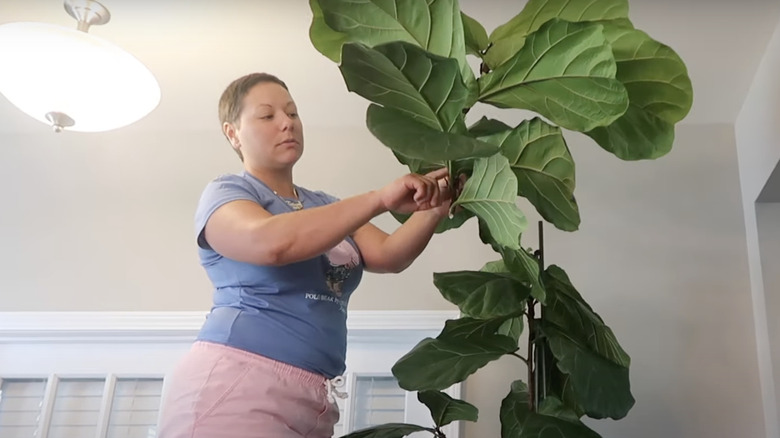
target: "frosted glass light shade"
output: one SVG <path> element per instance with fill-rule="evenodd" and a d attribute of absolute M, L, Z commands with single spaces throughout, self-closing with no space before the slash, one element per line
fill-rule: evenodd
<path fill-rule="evenodd" d="M 30 116 L 46 124 L 52 124 L 47 120 L 46 113 L 55 112 L 64 113 L 76 123 L 68 130 L 87 132 L 107 131 L 125 126 L 138 121 L 156 108 L 160 100 L 160 88 L 153 74 L 137 59 L 125 51 L 103 39 L 78 30 L 42 23 L 11 23 L 0 25 L 0 91 L 11 103 Z"/>

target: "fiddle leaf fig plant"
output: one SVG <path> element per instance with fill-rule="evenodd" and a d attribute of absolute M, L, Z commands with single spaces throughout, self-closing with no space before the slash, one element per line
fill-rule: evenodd
<path fill-rule="evenodd" d="M 456 421 L 479 421 L 477 408 L 444 392 L 491 362 L 509 354 L 522 362 L 527 376 L 514 382 L 504 396 L 498 418 L 484 418 L 480 421 L 500 421 L 502 438 L 549 437 L 588 438 L 600 436 L 581 421 L 582 417 L 622 419 L 634 405 L 629 378 L 630 359 L 611 330 L 577 290 L 562 267 L 544 265 L 543 248 L 529 249 L 520 243 L 528 221 L 515 201 L 525 197 L 545 221 L 562 231 L 577 231 L 581 220 L 575 193 L 575 164 L 566 141 L 566 131 L 582 132 L 607 152 L 622 160 L 657 159 L 672 150 L 674 127 L 691 109 L 693 91 L 685 64 L 672 49 L 633 26 L 628 16 L 628 0 L 529 0 L 517 14 L 489 34 L 477 20 L 463 13 L 457 0 L 309 0 L 313 16 L 309 36 L 315 48 L 338 65 L 348 89 L 370 101 L 365 119 L 368 129 L 409 171 L 423 173 L 446 165 L 454 182 L 465 180 L 449 216 L 435 231 L 445 232 L 473 219 L 479 223 L 479 238 L 501 257 L 475 270 L 435 273 L 432 281 L 443 297 L 458 307 L 463 317 L 447 321 L 438 337 L 423 339 L 394 365 L 392 371 L 402 389 L 417 391 L 418 399 L 432 412 L 429 425 L 389 423 L 353 432 L 346 437 L 397 438 L 419 432 L 445 438 L 444 426 Z M 473 123 L 466 123 L 477 101 L 510 111 L 522 108 L 536 115 L 514 126 L 482 116 Z M 522 331 L 527 332 L 527 345 L 519 345 Z M 407 215 L 393 214 L 402 223 Z"/>

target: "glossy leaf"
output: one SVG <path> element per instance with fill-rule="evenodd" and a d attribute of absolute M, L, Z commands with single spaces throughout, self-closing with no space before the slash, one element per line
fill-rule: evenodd
<path fill-rule="evenodd" d="M 434 54 L 458 60 L 464 80 L 468 85 L 468 74 L 473 75 L 465 59 L 466 53 L 462 20 L 457 0 L 420 1 L 412 0 L 313 0 L 318 2 L 325 23 L 330 29 L 347 35 L 347 42 L 358 42 L 371 47 L 384 43 L 395 41 L 403 41 L 417 45 Z M 331 58 L 335 58 L 327 53 L 322 53 Z M 333 51 L 333 45 L 326 47 Z M 316 43 L 315 48 L 320 49 Z"/>
<path fill-rule="evenodd" d="M 466 183 L 463 191 L 452 207 L 459 205 L 475 213 L 486 225 L 495 241 L 500 245 L 510 248 L 519 249 L 519 236 L 527 226 L 527 220 L 516 204 L 516 193 L 517 181 L 510 167 L 507 159 L 499 154 L 487 158 L 475 160 L 473 173 Z"/>
<path fill-rule="evenodd" d="M 503 399 L 500 410 L 501 438 L 601 438 L 598 434 L 579 421 L 573 422 L 568 417 L 560 418 L 530 411 L 528 388 L 526 384 L 521 381 L 514 381 L 509 394 Z M 553 414 L 558 413 L 553 410 Z"/>
<path fill-rule="evenodd" d="M 400 438 L 416 432 L 428 431 L 429 432 L 434 433 L 434 429 L 422 427 L 422 426 L 400 423 L 388 423 L 381 425 L 368 428 L 353 432 L 347 435 L 342 436 L 341 438 Z"/>
<path fill-rule="evenodd" d="M 524 324 L 523 317 L 521 316 L 519 317 L 515 317 L 505 321 L 499 328 L 496 333 L 512 338 L 515 342 L 519 342 L 519 339 L 524 329 Z"/>
<path fill-rule="evenodd" d="M 561 127 L 578 131 L 589 131 L 599 126 L 609 125 L 626 111 L 628 104 L 627 93 L 622 83 L 615 78 L 616 64 L 611 49 L 602 32 L 603 25 L 591 23 L 571 23 L 555 19 L 546 23 L 537 31 L 529 35 L 524 46 L 515 56 L 492 72 L 480 78 L 480 101 L 504 108 L 519 108 L 534 111 Z"/>
<path fill-rule="evenodd" d="M 548 357 L 545 364 L 549 367 L 545 374 L 545 378 L 547 385 L 547 396 L 556 398 L 570 414 L 572 416 L 578 419 L 585 415 L 585 411 L 579 403 L 579 397 L 574 394 L 570 376 L 561 372 L 557 367 L 557 363 L 552 353 L 548 351 Z"/>
<path fill-rule="evenodd" d="M 375 103 L 398 110 L 419 122 L 439 131 L 464 133 L 465 129 L 462 111 L 465 105 L 468 91 L 460 76 L 458 63 L 453 59 L 440 57 L 425 51 L 419 47 L 405 42 L 396 42 L 379 45 L 372 49 L 364 45 L 352 43 L 343 46 L 343 58 L 340 68 L 348 89 Z"/>
<path fill-rule="evenodd" d="M 604 34 L 611 45 L 617 64 L 617 78 L 625 84 L 629 99 L 629 107 L 624 115 L 608 126 L 598 128 L 586 133 L 606 150 L 625 160 L 653 159 L 664 155 L 671 150 L 674 139 L 674 124 L 686 117 L 692 105 L 693 90 L 684 62 L 671 48 L 653 39 L 644 32 L 626 26 L 624 22 L 606 22 L 604 26 Z"/>
<path fill-rule="evenodd" d="M 324 16 L 319 4 L 319 0 L 309 0 L 309 4 L 312 11 L 313 17 L 309 31 L 309 35 L 314 47 L 321 53 L 330 59 L 335 62 L 339 62 L 341 58 L 341 48 L 349 39 L 348 35 L 344 33 L 336 31 L 329 27 L 325 21 Z"/>
<path fill-rule="evenodd" d="M 618 365 L 625 367 L 630 367 L 630 357 L 621 347 L 612 331 L 585 301 L 572 284 L 565 272 L 557 266 L 551 264 L 543 274 L 543 281 L 547 291 L 548 297 L 545 307 L 545 318 L 547 322 L 555 325 L 575 339 L 585 344 L 587 348 Z"/>
<path fill-rule="evenodd" d="M 544 219 L 563 231 L 575 231 L 580 223 L 579 210 L 574 196 L 575 180 L 575 165 L 560 128 L 548 124 L 537 117 L 523 122 L 515 128 L 488 136 L 480 139 L 500 146 L 502 154 L 507 157 L 518 182 L 518 194 L 528 199 Z"/>
<path fill-rule="evenodd" d="M 545 324 L 542 329 L 552 353 L 557 360 L 557 366 L 560 371 L 570 377 L 574 397 L 587 415 L 593 418 L 606 418 L 619 419 L 624 417 L 633 406 L 635 402 L 630 390 L 629 373 L 628 368 L 619 365 L 590 350 L 583 342 L 574 339 L 570 336 L 551 324 Z"/>
<path fill-rule="evenodd" d="M 495 261 L 487 262 L 481 269 L 482 272 L 496 273 L 500 273 L 504 274 L 509 273 L 509 271 L 505 264 L 503 260 L 497 260 Z"/>
<path fill-rule="evenodd" d="M 407 157 L 393 150 L 393 153 L 399 163 L 405 165 L 409 168 L 410 172 L 422 174 L 425 174 L 432 171 L 446 166 L 446 164 L 443 160 L 430 162 L 420 159 Z"/>
<path fill-rule="evenodd" d="M 456 421 L 464 420 L 474 422 L 478 421 L 478 409 L 474 406 L 464 401 L 454 399 L 444 392 L 436 391 L 423 391 L 418 393 L 418 400 L 427 406 L 437 427 L 441 427 Z"/>
<path fill-rule="evenodd" d="M 454 160 L 472 157 L 483 157 L 493 155 L 498 151 L 498 147 L 465 135 L 441 132 L 409 117 L 400 111 L 371 104 L 367 111 L 367 125 L 371 133 L 389 148 L 407 158 L 422 160 L 428 162 L 435 162 L 443 160 Z"/>
<path fill-rule="evenodd" d="M 467 210 L 461 210 L 451 216 L 447 217 L 439 223 L 434 231 L 437 234 L 445 232 L 451 229 L 455 229 L 460 227 L 467 221 L 475 215 Z M 390 213 L 399 223 L 405 223 L 412 214 L 404 214 L 393 212 Z"/>
<path fill-rule="evenodd" d="M 485 29 L 478 21 L 467 15 L 461 12 L 464 32 L 466 52 L 481 57 L 481 52 L 487 48 L 489 43 L 488 36 Z"/>
<path fill-rule="evenodd" d="M 494 318 L 515 315 L 523 311 L 526 301 L 530 294 L 530 287 L 507 275 L 470 271 L 456 271 L 458 272 L 434 273 L 434 284 L 439 290 L 444 298 L 457 305 L 464 315 L 482 319 Z"/>
<path fill-rule="evenodd" d="M 553 396 L 548 395 L 540 402 L 538 409 L 539 414 L 550 416 L 574 423 L 580 423 L 580 418 L 577 414 L 567 407 L 564 404 L 561 400 Z"/>
<path fill-rule="evenodd" d="M 476 137 L 485 137 L 505 131 L 511 130 L 511 127 L 500 121 L 493 119 L 489 119 L 484 116 L 468 128 L 470 134 Z"/>
<path fill-rule="evenodd" d="M 546 22 L 554 18 L 558 18 L 571 22 L 580 22 L 609 20 L 628 17 L 628 0 L 580 0 L 576 1 L 564 0 L 528 0 L 521 12 L 506 23 L 498 27 L 491 33 L 489 40 L 492 45 L 484 58 L 489 67 L 493 69 L 513 57 L 524 45 L 526 36 L 537 30 Z"/>
<path fill-rule="evenodd" d="M 489 338 L 495 334 L 507 319 L 506 317 L 500 317 L 488 319 L 479 319 L 468 317 L 460 317 L 462 318 L 451 320 L 447 320 L 443 329 L 437 339 L 462 340 L 468 338 L 476 342 L 482 338 Z"/>
<path fill-rule="evenodd" d="M 490 362 L 517 350 L 517 344 L 511 339 L 505 336 L 497 335 L 479 337 L 433 339 L 425 338 L 408 353 L 398 360 L 391 370 L 398 381 L 400 386 L 409 391 L 432 390 L 442 390 L 464 380 L 470 375 Z"/>
<path fill-rule="evenodd" d="M 531 285 L 531 295 L 543 304 L 546 302 L 546 295 L 545 286 L 542 282 L 538 260 L 533 256 L 523 249 L 513 250 L 506 248 L 499 248 L 504 263 L 512 276 L 525 283 Z"/>

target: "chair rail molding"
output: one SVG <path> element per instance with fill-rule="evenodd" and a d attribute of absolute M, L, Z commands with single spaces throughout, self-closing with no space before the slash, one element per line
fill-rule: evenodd
<path fill-rule="evenodd" d="M 108 341 L 117 342 L 178 342 L 194 340 L 208 312 L 192 311 L 160 312 L 22 312 L 0 312 L 0 343 L 11 343 L 104 342 Z M 460 317 L 459 311 L 379 311 L 357 310 L 349 312 L 347 323 L 349 342 L 406 342 L 426 336 L 435 336 L 443 327 L 446 320 Z"/>

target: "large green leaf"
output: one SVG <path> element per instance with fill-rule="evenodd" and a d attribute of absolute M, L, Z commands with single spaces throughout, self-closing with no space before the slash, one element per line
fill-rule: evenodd
<path fill-rule="evenodd" d="M 468 91 L 461 78 L 457 61 L 429 53 L 417 46 L 403 42 L 394 42 L 377 46 L 373 49 L 361 44 L 350 43 L 343 46 L 343 58 L 340 68 L 348 89 L 375 103 L 398 110 L 431 128 L 441 131 L 463 133 L 465 129 L 462 111 L 466 102 Z"/>
<path fill-rule="evenodd" d="M 546 393 L 547 397 L 554 397 L 563 404 L 564 408 L 569 411 L 571 416 L 578 419 L 585 415 L 585 411 L 579 402 L 579 397 L 574 392 L 571 382 L 572 380 L 570 376 L 561 372 L 557 366 L 557 362 L 547 346 L 547 357 L 544 365 L 548 368 L 545 372 L 545 381 L 547 388 Z"/>
<path fill-rule="evenodd" d="M 502 154 L 506 156 L 518 181 L 518 194 L 526 198 L 532 203 L 543 218 L 565 232 L 577 230 L 580 223 L 578 207 L 574 197 L 575 179 L 575 165 L 560 128 L 548 124 L 537 117 L 523 122 L 514 129 L 497 133 L 480 139 L 500 146 Z"/>
<path fill-rule="evenodd" d="M 546 295 L 545 286 L 541 280 L 539 262 L 536 258 L 523 249 L 515 250 L 504 248 L 498 248 L 506 267 L 512 276 L 525 283 L 531 285 L 531 295 L 543 304 L 546 302 Z"/>
<path fill-rule="evenodd" d="M 310 39 L 317 50 L 330 59 L 335 62 L 339 62 L 341 55 L 341 48 L 349 39 L 347 34 L 333 30 L 325 22 L 323 13 L 318 0 L 309 0 L 309 4 L 312 11 L 313 17 L 309 32 Z"/>
<path fill-rule="evenodd" d="M 559 418 L 574 423 L 579 423 L 580 418 L 577 414 L 567 407 L 564 404 L 561 400 L 553 396 L 547 395 L 541 402 L 538 407 L 538 413 Z"/>
<path fill-rule="evenodd" d="M 356 431 L 341 437 L 342 438 L 400 438 L 416 432 L 428 431 L 435 435 L 435 430 L 431 428 L 426 428 L 421 426 L 401 423 L 389 423 Z"/>
<path fill-rule="evenodd" d="M 446 162 L 444 160 L 431 162 L 416 158 L 407 157 L 393 150 L 393 152 L 398 162 L 408 167 L 410 171 L 414 173 L 425 174 L 435 170 L 446 166 Z"/>
<path fill-rule="evenodd" d="M 513 128 L 500 121 L 493 119 L 489 119 L 484 116 L 468 128 L 470 134 L 475 137 L 485 137 L 505 131 L 509 131 Z"/>
<path fill-rule="evenodd" d="M 547 301 L 545 307 L 545 321 L 554 324 L 570 336 L 587 346 L 587 348 L 618 365 L 626 368 L 630 366 L 630 357 L 621 347 L 612 331 L 577 291 L 564 271 L 557 266 L 552 265 L 542 274 L 547 293 Z"/>
<path fill-rule="evenodd" d="M 586 414 L 593 418 L 605 418 L 620 419 L 624 417 L 633 406 L 635 402 L 630 390 L 629 372 L 628 368 L 618 365 L 611 361 L 592 351 L 583 343 L 562 332 L 551 324 L 545 324 L 542 329 L 552 353 L 557 360 L 557 366 L 562 373 L 569 375 L 574 395 Z"/>
<path fill-rule="evenodd" d="M 491 34 L 489 38 L 491 46 L 483 59 L 492 70 L 514 56 L 524 45 L 526 36 L 540 28 L 546 22 L 556 17 L 571 22 L 597 21 L 624 18 L 628 17 L 628 0 L 529 0 L 521 12 L 506 23 L 496 28 Z"/>
<path fill-rule="evenodd" d="M 478 419 L 478 409 L 474 406 L 464 401 L 454 399 L 444 392 L 436 391 L 423 391 L 418 393 L 418 400 L 429 408 L 433 419 L 437 427 L 442 427 L 454 421 L 462 420 L 476 422 Z"/>
<path fill-rule="evenodd" d="M 372 47 L 384 43 L 395 41 L 403 41 L 415 44 L 434 54 L 458 60 L 464 79 L 468 85 L 470 74 L 473 81 L 473 74 L 465 59 L 465 46 L 463 25 L 458 2 L 454 0 L 421 1 L 417 0 L 313 0 L 318 2 L 325 24 L 333 30 L 345 34 L 348 42 L 358 42 Z M 316 42 L 314 48 L 321 49 Z M 323 53 L 333 59 L 328 53 Z M 316 33 L 315 38 L 321 36 Z M 332 44 L 328 48 L 332 51 Z"/>
<path fill-rule="evenodd" d="M 485 29 L 480 23 L 471 17 L 461 12 L 462 21 L 463 23 L 466 52 L 478 56 L 482 56 L 481 52 L 487 48 L 489 43 L 488 37 Z"/>
<path fill-rule="evenodd" d="M 553 19 L 528 36 L 525 45 L 515 56 L 492 72 L 480 78 L 480 100 L 501 107 L 520 108 L 537 112 L 559 126 L 576 131 L 590 131 L 596 127 L 609 125 L 626 111 L 628 104 L 627 93 L 622 83 L 615 78 L 616 64 L 611 49 L 602 32 L 604 26 L 594 23 L 574 23 Z"/>
<path fill-rule="evenodd" d="M 469 219 L 475 215 L 469 211 L 464 209 L 457 212 L 441 221 L 437 226 L 434 231 L 437 234 L 445 232 L 449 230 L 458 228 L 464 224 Z M 405 223 L 412 214 L 406 214 L 391 212 L 391 214 L 395 219 L 401 223 Z"/>
<path fill-rule="evenodd" d="M 606 150 L 625 160 L 653 159 L 664 155 L 671 150 L 674 139 L 674 124 L 684 118 L 691 108 L 693 96 L 692 86 L 684 62 L 671 48 L 653 39 L 645 33 L 627 26 L 622 22 L 605 22 L 604 34 L 611 45 L 617 64 L 617 78 L 624 83 L 629 97 L 629 107 L 625 114 L 610 125 L 586 133 Z"/>
<path fill-rule="evenodd" d="M 463 317 L 455 320 L 447 320 L 443 329 L 437 339 L 463 340 L 467 338 L 471 342 L 477 342 L 482 338 L 489 338 L 495 334 L 507 319 L 506 317 L 500 317 L 488 319 L 479 319 L 468 317 Z"/>
<path fill-rule="evenodd" d="M 439 339 L 425 338 L 408 353 L 398 360 L 391 370 L 398 381 L 400 386 L 409 391 L 432 390 L 443 390 L 456 383 L 461 382 L 488 363 L 506 354 L 510 354 L 517 350 L 517 343 L 508 337 L 500 335 L 476 336 L 462 338 L 458 337 Z"/>
<path fill-rule="evenodd" d="M 501 428 L 501 438 L 601 438 L 598 434 L 579 421 L 572 421 L 569 416 L 557 416 L 563 412 L 551 409 L 546 410 L 547 414 L 532 412 L 530 408 L 528 389 L 526 384 L 521 381 L 514 381 L 511 386 L 509 394 L 503 399 L 500 412 Z"/>
<path fill-rule="evenodd" d="M 522 316 L 518 317 L 515 317 L 505 321 L 499 328 L 496 333 L 507 336 L 514 340 L 515 342 L 519 342 L 520 335 L 521 335 L 524 329 L 524 324 Z"/>
<path fill-rule="evenodd" d="M 466 183 L 463 191 L 452 207 L 459 205 L 471 211 L 484 221 L 492 236 L 498 244 L 508 248 L 519 249 L 519 236 L 527 226 L 527 220 L 517 206 L 516 201 L 517 180 L 509 165 L 508 160 L 500 154 L 496 154 L 490 157 L 476 160 L 472 175 Z"/>
<path fill-rule="evenodd" d="M 411 118 L 400 111 L 371 104 L 367 111 L 367 125 L 371 133 L 389 148 L 407 158 L 422 160 L 428 162 L 436 162 L 442 160 L 454 160 L 471 157 L 483 157 L 495 154 L 498 150 L 498 146 L 475 139 L 469 136 L 452 133 L 441 132 Z"/>
<path fill-rule="evenodd" d="M 520 314 L 525 308 L 526 301 L 530 294 L 530 287 L 507 275 L 486 272 L 464 271 L 442 273 L 434 273 L 434 284 L 446 299 L 459 307 L 464 315 L 482 319 L 486 319 Z"/>

